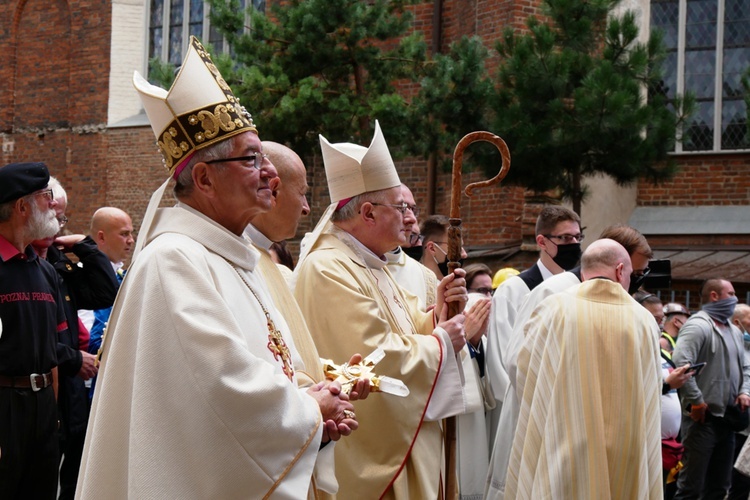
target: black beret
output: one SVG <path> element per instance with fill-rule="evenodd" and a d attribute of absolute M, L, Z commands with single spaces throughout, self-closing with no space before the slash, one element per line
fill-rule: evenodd
<path fill-rule="evenodd" d="M 0 204 L 16 200 L 22 197 L 44 188 L 48 185 L 50 176 L 47 166 L 43 163 L 39 162 L 28 162 L 24 163 L 12 163 L 0 168 Z"/>

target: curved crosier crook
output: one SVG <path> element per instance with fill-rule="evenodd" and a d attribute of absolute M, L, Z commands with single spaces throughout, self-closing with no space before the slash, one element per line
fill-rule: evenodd
<path fill-rule="evenodd" d="M 451 202 L 448 235 L 448 267 L 451 273 L 459 266 L 462 244 L 460 210 L 463 153 L 469 144 L 479 141 L 485 141 L 494 144 L 502 155 L 502 163 L 500 172 L 491 179 L 469 184 L 464 191 L 470 198 L 474 189 L 493 185 L 499 183 L 508 173 L 510 166 L 510 153 L 504 140 L 497 135 L 484 131 L 476 131 L 468 134 L 461 139 L 454 150 L 453 160 Z M 456 460 L 456 424 L 455 417 L 449 417 L 445 422 L 445 445 L 446 489 L 446 499 L 453 499 L 458 498 L 458 487 L 455 480 L 455 473 L 457 465 Z M 450 319 L 460 313 L 458 301 L 447 302 L 447 314 Z"/>
<path fill-rule="evenodd" d="M 489 142 L 495 145 L 500 152 L 502 157 L 502 162 L 501 169 L 497 175 L 491 179 L 477 182 L 469 184 L 465 189 L 465 194 L 471 198 L 474 189 L 493 185 L 499 183 L 507 174 L 510 168 L 511 161 L 509 150 L 506 143 L 501 137 L 486 131 L 476 131 L 466 135 L 460 140 L 455 149 L 453 157 L 452 178 L 451 205 L 450 218 L 460 218 L 460 201 L 462 178 L 462 167 L 464 151 L 471 144 L 475 142 L 482 141 Z"/>
<path fill-rule="evenodd" d="M 495 145 L 502 155 L 502 164 L 499 173 L 491 179 L 469 184 L 464 191 L 470 198 L 474 189 L 498 184 L 508 173 L 510 166 L 510 154 L 507 145 L 503 139 L 492 133 L 485 131 L 475 131 L 464 136 L 456 146 L 453 157 L 452 181 L 450 215 L 448 233 L 448 267 L 451 272 L 459 266 L 462 245 L 460 209 L 462 180 L 462 167 L 464 151 L 470 144 L 480 141 L 490 142 Z M 457 302 L 450 302 L 448 306 L 448 318 L 452 317 L 459 313 Z"/>

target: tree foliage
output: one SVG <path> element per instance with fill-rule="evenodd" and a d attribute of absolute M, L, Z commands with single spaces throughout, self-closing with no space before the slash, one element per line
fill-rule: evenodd
<path fill-rule="evenodd" d="M 574 208 L 578 213 L 585 194 L 582 185 L 582 178 L 599 173 L 608 175 L 621 185 L 630 183 L 642 176 L 657 182 L 673 176 L 675 166 L 667 154 L 673 150 L 677 131 L 692 108 L 692 99 L 680 99 L 668 104 L 659 90 L 661 81 L 660 66 L 665 54 L 659 35 L 652 35 L 647 43 L 638 42 L 638 25 L 632 11 L 615 17 L 612 13 L 619 0 L 543 0 L 543 10 L 550 22 L 542 22 L 533 17 L 527 21 L 528 33 L 519 33 L 507 28 L 496 48 L 501 57 L 496 83 L 498 88 L 491 103 L 494 112 L 493 129 L 505 139 L 512 153 L 513 165 L 506 180 L 539 192 L 559 188 L 563 196 L 573 202 Z"/>
<path fill-rule="evenodd" d="M 212 24 L 224 34 L 232 48 L 231 61 L 229 56 L 220 57 L 220 68 L 227 81 L 253 116 L 264 138 L 292 144 L 298 153 L 305 155 L 318 149 L 318 133 L 333 141 L 349 141 L 366 145 L 371 138 L 374 120 L 379 119 L 388 131 L 389 144 L 395 148 L 406 143 L 409 136 L 408 103 L 404 94 L 397 91 L 396 82 L 413 81 L 421 75 L 427 49 L 420 33 L 409 34 L 411 15 L 405 7 L 410 1 L 296 0 L 272 3 L 269 16 L 251 10 L 252 24 L 248 33 L 243 30 L 244 16 L 235 0 L 210 0 Z"/>
<path fill-rule="evenodd" d="M 493 84 L 487 73 L 485 63 L 489 52 L 480 39 L 475 37 L 464 37 L 451 45 L 448 54 L 435 54 L 425 69 L 425 74 L 420 83 L 420 90 L 411 103 L 412 138 L 408 148 L 411 153 L 426 158 L 432 153 L 436 153 L 446 167 L 450 165 L 453 151 L 458 141 L 469 132 L 485 129 L 487 124 L 488 98 L 493 92 Z M 499 154 L 494 150 L 494 161 L 499 160 Z M 477 152 L 477 147 L 472 147 L 470 152 Z"/>
<path fill-rule="evenodd" d="M 407 7 L 418 0 L 292 0 L 271 3 L 267 15 L 250 9 L 250 27 L 237 0 L 211 0 L 211 23 L 228 39 L 230 54 L 213 54 L 222 74 L 254 118 L 264 138 L 287 143 L 303 156 L 319 151 L 318 133 L 335 142 L 369 143 L 375 118 L 380 120 L 392 151 L 426 158 L 433 154 L 449 166 L 453 148 L 465 133 L 485 129 L 497 133 L 507 141 L 513 159 L 508 181 L 538 192 L 558 189 L 579 211 L 584 195 L 583 178 L 602 172 L 623 185 L 644 177 L 656 182 L 672 177 L 676 165 L 667 157 L 694 101 L 689 97 L 667 100 L 659 70 L 665 54 L 659 34 L 652 34 L 645 44 L 638 41 L 639 28 L 633 13 L 612 15 L 619 0 L 541 0 L 545 22 L 531 16 L 523 33 L 507 28 L 496 47 L 500 60 L 496 75 L 488 74 L 485 63 L 491 54 L 479 38 L 462 38 L 451 45 L 448 53 L 430 55 L 420 33 L 413 30 L 411 13 Z M 466 165 L 479 162 L 491 177 L 497 173 L 499 156 L 492 146 L 469 148 Z M 169 68 L 153 60 L 152 72 L 169 83 Z"/>

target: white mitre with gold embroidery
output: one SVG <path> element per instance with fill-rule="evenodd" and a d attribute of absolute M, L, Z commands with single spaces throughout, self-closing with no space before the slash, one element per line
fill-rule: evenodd
<path fill-rule="evenodd" d="M 166 167 L 171 177 L 176 179 L 189 162 L 195 152 L 244 132 L 257 132 L 251 116 L 240 103 L 214 64 L 209 54 L 196 37 L 191 36 L 188 50 L 178 73 L 169 91 L 151 84 L 136 71 L 133 77 L 133 83 L 140 96 Z M 154 192 L 145 213 L 131 261 L 135 260 L 148 236 L 153 219 L 169 180 Z"/>
<path fill-rule="evenodd" d="M 350 143 L 339 143 L 331 144 L 323 135 L 319 136 L 331 203 L 312 232 L 307 234 L 302 241 L 298 266 L 305 258 L 321 234 L 329 227 L 332 214 L 347 203 L 352 198 L 362 194 L 400 186 L 401 182 L 378 122 L 376 120 L 373 140 L 368 148 Z"/>
<path fill-rule="evenodd" d="M 183 166 L 194 152 L 245 131 L 257 131 L 251 116 L 239 102 L 212 61 L 210 55 L 195 36 L 191 36 L 187 54 L 169 91 L 151 84 L 136 71 L 133 78 L 134 85 L 140 96 L 170 175 L 179 176 L 178 166 Z"/>

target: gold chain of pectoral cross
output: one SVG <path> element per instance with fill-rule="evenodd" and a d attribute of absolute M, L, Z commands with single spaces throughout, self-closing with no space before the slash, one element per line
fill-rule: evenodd
<path fill-rule="evenodd" d="M 284 373 L 290 380 L 293 380 L 294 372 L 290 351 L 281 333 L 276 327 L 268 311 L 261 300 L 259 296 L 242 274 L 233 264 L 233 268 L 243 282 L 257 300 L 265 315 L 267 323 L 268 335 L 268 340 L 267 347 L 274 357 L 275 361 L 281 361 Z"/>

